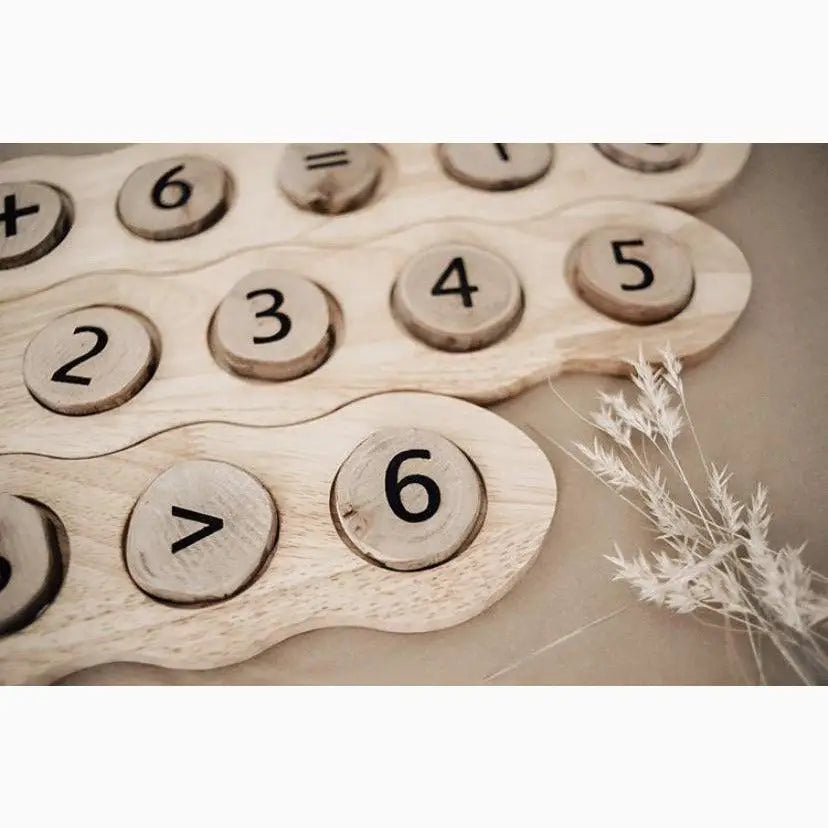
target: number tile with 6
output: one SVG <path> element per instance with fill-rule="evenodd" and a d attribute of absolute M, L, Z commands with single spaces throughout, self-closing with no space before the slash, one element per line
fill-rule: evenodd
<path fill-rule="evenodd" d="M 53 602 L 29 625 L 0 639 L 0 682 L 48 682 L 84 667 L 115 661 L 137 661 L 171 667 L 203 669 L 242 661 L 292 635 L 315 628 L 356 625 L 395 632 L 435 631 L 470 619 L 504 595 L 533 563 L 556 510 L 556 481 L 547 457 L 525 433 L 491 412 L 460 400 L 423 393 L 389 393 L 362 399 L 321 419 L 285 427 L 266 429 L 216 423 L 185 426 L 162 433 L 126 450 L 95 458 L 66 460 L 34 455 L 0 455 L 0 477 L 11 492 L 24 493 L 54 511 L 67 540 L 65 576 Z M 353 499 L 373 528 L 365 537 L 378 561 L 357 553 L 337 529 L 338 499 L 355 485 L 372 496 L 371 502 Z M 391 520 L 404 538 L 404 554 L 396 557 L 377 530 L 391 530 Z M 377 463 L 354 462 L 377 439 L 386 449 Z M 394 561 L 410 571 L 389 569 Z"/>

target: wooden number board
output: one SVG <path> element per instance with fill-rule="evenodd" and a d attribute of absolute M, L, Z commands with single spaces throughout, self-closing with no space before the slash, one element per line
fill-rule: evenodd
<path fill-rule="evenodd" d="M 517 429 L 481 408 L 563 371 L 621 372 L 640 349 L 651 359 L 666 342 L 690 362 L 711 352 L 736 324 L 751 295 L 751 268 L 734 242 L 689 212 L 719 198 L 749 157 L 746 144 L 445 144 L 441 145 L 297 144 L 292 145 L 143 145 L 96 156 L 23 158 L 0 165 L 0 622 L 0 681 L 47 681 L 102 660 L 138 660 L 166 666 L 205 668 L 241 660 L 296 632 L 320 626 L 356 624 L 402 632 L 435 629 L 470 618 L 502 595 L 533 561 L 555 510 L 555 477 L 542 451 Z"/>

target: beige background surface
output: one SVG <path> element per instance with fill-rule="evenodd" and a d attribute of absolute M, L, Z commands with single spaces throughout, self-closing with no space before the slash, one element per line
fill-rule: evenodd
<path fill-rule="evenodd" d="M 611 552 L 613 539 L 630 553 L 651 542 L 638 516 L 568 459 L 557 447 L 543 443 L 557 473 L 560 490 L 557 514 L 538 561 L 516 588 L 488 611 L 461 626 L 435 633 L 405 636 L 358 629 L 321 630 L 297 636 L 238 666 L 203 672 L 166 670 L 140 665 L 105 665 L 70 676 L 65 683 L 308 683 L 683 684 L 730 684 L 756 680 L 745 640 L 701 625 L 697 620 L 639 604 L 625 585 L 611 582 L 611 566 L 602 556 Z M 754 292 L 747 311 L 729 339 L 704 363 L 686 371 L 685 383 L 694 420 L 709 459 L 731 466 L 736 494 L 745 494 L 758 479 L 769 485 L 773 518 L 771 536 L 776 544 L 808 542 L 807 560 L 828 575 L 825 493 L 828 324 L 828 232 L 828 146 L 756 145 L 743 175 L 717 205 L 698 214 L 739 244 L 754 270 Z M 515 424 L 546 433 L 565 444 L 587 433 L 546 387 L 541 386 L 493 408 Z M 627 388 L 625 381 L 571 375 L 555 380 L 555 388 L 580 411 L 591 411 L 596 391 Z M 97 151 L 114 145 L 0 145 L 0 160 L 32 153 Z M 772 658 L 771 682 L 788 683 L 792 676 Z"/>

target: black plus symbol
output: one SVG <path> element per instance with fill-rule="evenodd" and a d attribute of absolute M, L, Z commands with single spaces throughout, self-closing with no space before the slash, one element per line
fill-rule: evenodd
<path fill-rule="evenodd" d="M 3 213 L 0 213 L 0 221 L 5 222 L 5 236 L 9 238 L 17 235 L 17 219 L 22 216 L 33 214 L 39 212 L 39 205 L 34 205 L 22 208 L 18 210 L 16 204 L 16 198 L 15 194 L 11 194 L 4 197 Z"/>

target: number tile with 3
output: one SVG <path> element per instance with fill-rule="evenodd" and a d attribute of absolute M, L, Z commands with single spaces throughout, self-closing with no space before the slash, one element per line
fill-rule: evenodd
<path fill-rule="evenodd" d="M 632 324 L 655 324 L 672 318 L 688 305 L 694 290 L 694 274 L 692 262 L 686 250 L 668 235 L 656 231 L 631 227 L 606 227 L 591 231 L 574 249 L 570 257 L 568 275 L 576 291 L 588 304 L 609 317 Z"/>
<path fill-rule="evenodd" d="M 480 475 L 468 457 L 453 443 L 435 432 L 416 428 L 388 428 L 375 432 L 358 445 L 338 470 L 333 484 L 331 502 L 334 523 L 345 542 L 360 555 L 385 568 L 403 571 L 420 570 L 443 563 L 457 554 L 471 542 L 479 529 L 485 512 L 486 495 Z"/>
<path fill-rule="evenodd" d="M 140 167 L 129 176 L 123 185 L 117 199 L 117 213 L 124 226 L 135 234 L 147 239 L 159 241 L 179 239 L 195 235 L 206 230 L 222 218 L 229 206 L 231 187 L 229 175 L 222 166 L 213 160 L 192 156 L 184 156 L 151 162 Z"/>
<path fill-rule="evenodd" d="M 334 341 L 333 315 L 329 298 L 314 282 L 289 272 L 274 270 L 261 270 L 249 274 L 237 283 L 219 305 L 210 328 L 210 344 L 215 358 L 220 365 L 241 376 L 273 380 L 287 380 L 301 376 L 318 368 L 330 354 Z"/>
<path fill-rule="evenodd" d="M 394 284 L 391 300 L 393 312 L 408 331 L 430 346 L 447 351 L 472 351 L 492 345 L 512 330 L 519 321 L 523 308 L 523 296 L 520 281 L 509 263 L 489 251 L 468 245 L 444 244 L 425 250 L 407 264 Z"/>
<path fill-rule="evenodd" d="M 137 394 L 150 378 L 158 362 L 157 335 L 148 321 L 133 311 L 109 306 L 94 306 L 68 313 L 53 320 L 35 335 L 26 348 L 23 359 L 23 378 L 31 395 L 45 407 L 60 414 L 73 415 L 93 414 L 119 406 Z"/>

